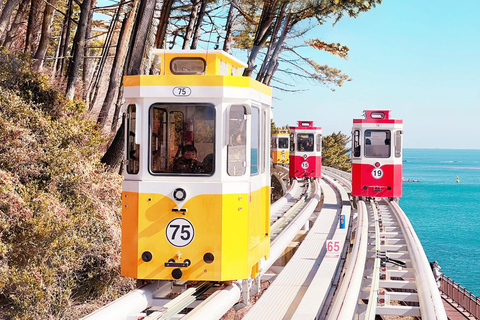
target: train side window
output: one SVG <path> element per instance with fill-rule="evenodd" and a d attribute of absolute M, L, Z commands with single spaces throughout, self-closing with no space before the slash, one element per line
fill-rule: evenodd
<path fill-rule="evenodd" d="M 360 132 L 359 130 L 355 130 L 354 132 L 353 139 L 353 156 L 356 157 L 360 157 L 361 153 L 360 148 Z"/>
<path fill-rule="evenodd" d="M 231 176 L 243 176 L 246 172 L 246 108 L 242 105 L 231 105 L 228 116 L 228 134 L 227 157 L 227 173 Z"/>
<path fill-rule="evenodd" d="M 139 159 L 140 155 L 139 144 L 135 143 L 135 135 L 137 134 L 136 127 L 136 104 L 131 104 L 127 106 L 126 123 L 127 140 L 126 151 L 126 167 L 127 173 L 132 174 L 137 174 L 139 171 Z"/>
<path fill-rule="evenodd" d="M 266 110 L 262 110 L 261 140 L 261 172 L 265 174 L 267 159 L 269 159 L 269 155 L 266 152 L 267 148 L 266 143 L 267 140 L 268 142 L 268 137 L 267 133 L 269 133 L 268 127 L 269 123 Z"/>
<path fill-rule="evenodd" d="M 314 135 L 312 134 L 304 133 L 300 133 L 298 134 L 297 135 L 297 143 L 298 147 L 297 151 L 301 151 L 310 152 L 314 151 Z"/>
<path fill-rule="evenodd" d="M 277 140 L 279 143 L 278 142 L 278 146 L 280 142 L 280 138 L 276 137 L 273 137 L 272 142 L 272 149 L 277 149 Z"/>
<path fill-rule="evenodd" d="M 322 136 L 321 134 L 317 134 L 316 137 L 316 150 L 317 152 L 321 152 L 322 148 Z"/>
<path fill-rule="evenodd" d="M 251 140 L 251 175 L 254 175 L 258 174 L 259 170 L 260 161 L 259 161 L 261 153 L 260 146 L 260 114 L 258 108 L 252 108 L 251 117 L 251 133 L 252 131 Z"/>
<path fill-rule="evenodd" d="M 365 157 L 376 158 L 389 158 L 391 153 L 391 132 L 388 130 L 365 130 Z"/>
<path fill-rule="evenodd" d="M 150 115 L 150 171 L 154 174 L 185 175 L 211 175 L 214 171 L 215 117 L 215 110 L 213 106 L 208 104 L 155 104 L 151 106 Z"/>
<path fill-rule="evenodd" d="M 294 135 L 292 132 L 290 135 L 290 152 L 294 152 L 295 150 L 295 142 Z"/>
<path fill-rule="evenodd" d="M 168 113 L 166 109 L 162 108 L 153 108 L 151 116 L 151 162 L 152 172 L 165 172 L 168 166 L 167 147 L 166 139 L 167 141 L 167 119 Z"/>
<path fill-rule="evenodd" d="M 395 157 L 400 158 L 402 155 L 402 131 L 396 131 L 395 134 Z"/>

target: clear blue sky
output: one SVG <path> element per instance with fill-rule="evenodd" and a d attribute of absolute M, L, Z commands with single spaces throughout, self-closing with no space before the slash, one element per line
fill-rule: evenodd
<path fill-rule="evenodd" d="M 333 91 L 323 86 L 299 82 L 298 86 L 310 89 L 306 92 L 287 93 L 274 90 L 274 121 L 277 126 L 296 125 L 296 120 L 313 120 L 315 125 L 322 126 L 324 135 L 340 131 L 350 136 L 352 118 L 361 118 L 364 109 L 389 109 L 393 118 L 404 119 L 404 148 L 415 148 L 480 149 L 480 16 L 480 0 L 439 1 L 383 0 L 382 4 L 355 19 L 345 17 L 333 28 L 331 24 L 318 27 L 309 34 L 309 38 L 318 38 L 328 43 L 337 42 L 350 48 L 349 61 L 312 49 L 301 49 L 301 53 L 321 63 L 340 69 L 354 79 Z"/>

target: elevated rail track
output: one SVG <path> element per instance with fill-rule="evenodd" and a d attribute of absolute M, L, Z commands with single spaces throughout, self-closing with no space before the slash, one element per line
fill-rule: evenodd
<path fill-rule="evenodd" d="M 440 295 L 424 251 L 412 227 L 397 202 L 386 199 L 371 199 L 367 201 L 358 201 L 354 210 L 349 194 L 351 187 L 351 179 L 348 173 L 324 168 L 324 175 L 322 179 L 310 181 L 293 181 L 285 195 L 271 206 L 271 247 L 269 260 L 261 261 L 260 275 L 272 277 L 272 283 L 243 319 L 376 319 L 386 316 L 410 316 L 422 319 L 447 319 Z M 219 319 L 233 306 L 240 308 L 259 289 L 261 277 L 257 279 L 239 280 L 228 285 L 208 283 L 192 284 L 167 281 L 156 281 L 132 292 L 84 318 L 84 320 L 111 319 L 198 319 Z M 272 266 L 302 228 L 307 232 L 305 238 L 286 265 L 276 269 L 279 273 L 272 273 Z M 172 300 L 164 297 L 177 291 L 179 295 Z"/>

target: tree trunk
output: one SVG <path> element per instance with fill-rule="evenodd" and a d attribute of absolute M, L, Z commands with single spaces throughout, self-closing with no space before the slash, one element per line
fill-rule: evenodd
<path fill-rule="evenodd" d="M 139 12 L 136 19 L 135 24 L 135 28 L 132 35 L 133 43 L 129 55 L 129 60 L 127 66 L 127 75 L 137 75 L 141 73 L 142 64 L 146 46 L 147 44 L 147 37 L 149 33 L 150 28 L 152 24 L 153 16 L 155 9 L 156 0 L 144 0 L 140 5 Z"/>
<path fill-rule="evenodd" d="M 6 36 L 7 28 L 9 27 L 10 19 L 14 10 L 19 6 L 21 0 L 8 0 L 5 5 L 3 9 L 2 13 L 0 17 L 0 43 L 3 43 L 3 40 Z"/>
<path fill-rule="evenodd" d="M 122 28 L 118 40 L 116 53 L 111 71 L 109 85 L 106 96 L 99 114 L 97 122 L 102 130 L 105 125 L 109 112 L 111 106 L 113 102 L 120 83 L 123 72 L 123 69 L 128 51 L 129 47 L 130 37 L 132 33 L 133 26 L 140 0 L 135 0 L 132 8 L 126 19 L 122 24 Z"/>
<path fill-rule="evenodd" d="M 230 7 L 225 28 L 226 28 L 226 32 L 225 39 L 223 47 L 223 51 L 230 53 L 232 40 L 233 40 L 232 27 L 233 29 L 235 15 L 234 14 L 234 7 L 231 3 Z"/>
<path fill-rule="evenodd" d="M 64 67 L 66 64 L 66 55 L 71 25 L 71 20 L 72 4 L 72 0 L 69 0 L 67 6 L 66 14 L 65 15 L 62 26 L 62 30 L 60 40 L 58 53 L 56 63 L 55 71 L 56 75 L 63 74 Z"/>
<path fill-rule="evenodd" d="M 30 2 L 30 0 L 23 0 L 20 5 L 16 15 L 14 21 L 11 26 L 9 31 L 8 31 L 5 39 L 3 43 L 3 47 L 4 46 L 8 49 L 10 49 L 11 44 L 12 46 L 13 41 L 18 34 L 18 30 L 20 26 L 24 23 L 25 20 L 27 15 Z"/>
<path fill-rule="evenodd" d="M 269 85 L 272 77 L 278 67 L 278 57 L 282 50 L 282 47 L 287 35 L 290 30 L 291 26 L 290 21 L 291 23 L 292 14 L 288 12 L 284 26 L 284 28 L 278 40 L 274 51 L 270 60 L 269 65 L 264 78 L 262 82 L 267 85 Z"/>
<path fill-rule="evenodd" d="M 119 21 L 120 13 L 123 7 L 125 0 L 121 0 L 110 23 L 110 24 L 103 47 L 100 61 L 98 62 L 96 70 L 96 75 L 94 75 L 94 80 L 90 85 L 88 89 L 88 94 L 90 97 L 90 103 L 89 110 L 92 110 L 96 103 L 97 98 L 100 84 L 100 80 L 103 74 L 104 70 L 104 66 L 109 54 L 112 40 L 114 33 L 115 27 L 118 21 Z"/>
<path fill-rule="evenodd" d="M 43 17 L 42 29 L 39 44 L 36 52 L 34 56 L 35 61 L 33 65 L 34 71 L 38 72 L 42 71 L 44 61 L 48 46 L 51 36 L 51 27 L 54 15 L 54 7 L 56 3 L 56 0 L 50 0 L 45 6 Z"/>
<path fill-rule="evenodd" d="M 264 5 L 255 36 L 254 42 L 247 63 L 247 67 L 244 71 L 243 76 L 251 76 L 255 67 L 255 61 L 256 57 L 265 44 L 271 32 L 271 25 L 275 17 L 274 10 L 276 4 L 276 0 L 264 2 Z"/>
<path fill-rule="evenodd" d="M 105 164 L 112 169 L 119 168 L 119 166 L 121 171 L 121 167 L 123 158 L 123 153 L 125 145 L 125 140 L 124 136 L 125 130 L 125 120 L 123 116 L 122 123 L 116 134 L 114 139 L 107 151 L 102 158 L 101 162 Z"/>
<path fill-rule="evenodd" d="M 193 40 L 190 49 L 196 49 L 197 47 L 201 32 L 201 28 L 204 16 L 205 16 L 206 12 L 206 10 L 207 0 L 201 0 L 201 5 L 195 27 L 195 31 L 193 36 Z"/>
<path fill-rule="evenodd" d="M 75 38 L 74 49 L 72 56 L 72 62 L 69 68 L 68 78 L 67 82 L 66 95 L 67 99 L 73 100 L 75 93 L 75 87 L 79 77 L 79 73 L 82 61 L 82 55 L 84 51 L 86 28 L 87 30 L 88 15 L 90 11 L 92 0 L 83 0 L 81 7 L 80 18 Z"/>
<path fill-rule="evenodd" d="M 283 7 L 278 18 L 277 17 L 275 24 L 273 32 L 272 30 L 271 36 L 265 57 L 263 60 L 262 65 L 257 75 L 256 80 L 260 82 L 263 80 L 267 71 L 270 60 L 275 47 L 277 42 L 278 42 L 277 35 L 281 27 L 284 15 L 284 11 L 285 7 Z"/>
<path fill-rule="evenodd" d="M 118 125 L 118 121 L 121 109 L 122 109 L 123 94 L 123 90 L 118 90 L 118 93 L 115 105 L 115 109 L 114 114 L 112 121 L 111 130 L 112 133 L 117 132 L 115 131 L 119 129 L 117 127 Z"/>
<path fill-rule="evenodd" d="M 92 6 L 88 15 L 88 20 L 86 33 L 85 38 L 84 59 L 83 66 L 82 80 L 83 84 L 82 97 L 86 102 L 88 106 L 88 89 L 92 72 L 92 66 L 91 59 L 89 56 L 90 51 L 89 47 L 91 35 L 92 27 L 92 21 L 94 10 L 93 6 Z"/>
<path fill-rule="evenodd" d="M 152 49 L 155 43 L 156 33 L 159 23 L 159 19 L 156 17 L 159 17 L 161 13 L 161 9 L 163 5 L 163 0 L 157 0 L 156 2 L 154 14 L 154 18 L 152 22 L 151 28 L 149 29 L 145 51 L 145 55 L 144 59 L 142 63 L 142 67 L 141 74 L 151 74 L 150 72 L 152 65 L 152 60 L 159 55 L 153 54 Z"/>
<path fill-rule="evenodd" d="M 159 28 L 158 26 L 155 42 L 155 48 L 162 48 L 164 45 L 165 37 L 171 10 L 172 9 L 172 5 L 174 0 L 165 0 L 163 3 L 161 14 L 159 21 Z"/>
<path fill-rule="evenodd" d="M 26 39 L 25 44 L 24 52 L 26 53 L 30 53 L 34 52 L 34 44 L 35 32 L 37 24 L 36 18 L 39 16 L 40 6 L 39 0 L 31 0 L 31 3 L 29 17 L 27 27 Z"/>
<path fill-rule="evenodd" d="M 192 7 L 189 22 L 187 26 L 183 44 L 182 49 L 184 50 L 188 49 L 193 32 L 195 24 L 197 19 L 198 13 L 199 8 L 201 3 L 200 0 L 192 0 Z"/>

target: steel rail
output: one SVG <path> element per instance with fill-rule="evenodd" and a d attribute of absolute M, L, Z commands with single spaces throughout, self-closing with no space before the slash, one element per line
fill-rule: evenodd
<path fill-rule="evenodd" d="M 372 276 L 372 280 L 370 289 L 370 293 L 365 318 L 365 320 L 374 320 L 376 316 L 376 312 L 378 293 L 379 289 L 380 271 L 380 264 L 381 260 L 377 254 L 374 259 L 374 266 Z M 379 252 L 381 248 L 380 245 L 380 227 L 378 211 L 374 202 L 371 201 L 370 204 L 373 215 L 374 221 L 374 232 L 375 244 L 374 249 L 375 253 Z"/>
<path fill-rule="evenodd" d="M 416 286 L 417 288 L 421 311 L 421 315 L 423 319 L 429 319 L 447 320 L 446 312 L 436 283 L 426 255 L 418 237 L 414 231 L 413 227 L 398 203 L 394 201 L 390 201 L 389 204 L 397 218 L 399 222 L 406 241 L 411 256 L 414 269 Z"/>
<path fill-rule="evenodd" d="M 366 204 L 361 200 L 358 204 L 357 230 L 356 231 L 355 238 L 351 255 L 345 266 L 345 275 L 342 281 L 336 296 L 337 296 L 327 315 L 327 320 L 348 319 L 353 319 L 361 287 L 364 272 L 367 253 L 368 224 Z"/>

